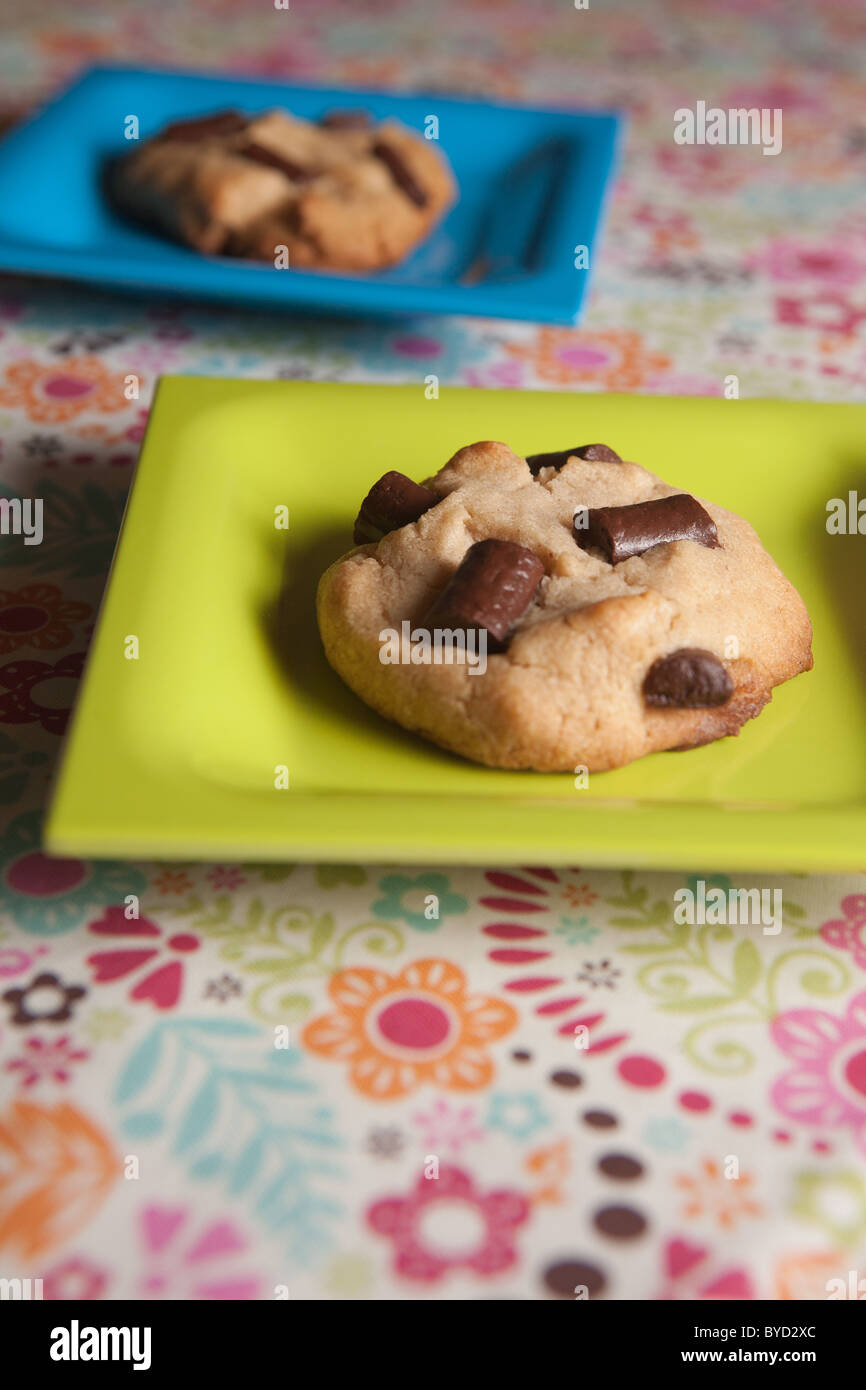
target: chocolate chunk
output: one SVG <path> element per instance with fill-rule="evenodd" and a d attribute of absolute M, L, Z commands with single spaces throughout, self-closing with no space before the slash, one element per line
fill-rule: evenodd
<path fill-rule="evenodd" d="M 487 631 L 489 648 L 493 651 L 503 651 L 513 627 L 530 605 L 545 572 L 540 559 L 530 550 L 513 542 L 488 538 L 472 545 L 446 587 L 434 604 L 427 617 L 427 626 L 462 630 L 477 629 Z"/>
<path fill-rule="evenodd" d="M 621 457 L 606 444 L 589 444 L 559 451 L 529 455 L 526 460 L 533 474 L 537 475 L 542 468 L 549 467 L 560 469 L 572 457 L 578 457 L 587 461 L 598 462 L 622 462 Z"/>
<path fill-rule="evenodd" d="M 655 546 L 679 540 L 691 540 L 711 549 L 719 545 L 716 524 L 704 509 L 689 493 L 676 495 L 623 506 L 591 509 L 576 515 L 573 530 L 574 538 L 582 549 L 600 549 L 609 564 L 615 565 L 628 558 L 641 554 Z"/>
<path fill-rule="evenodd" d="M 367 111 L 360 109 L 337 109 L 328 112 L 320 118 L 319 123 L 324 128 L 334 130 L 362 130 L 369 129 L 372 123 L 371 117 Z"/>
<path fill-rule="evenodd" d="M 599 1109 L 584 1111 L 582 1118 L 585 1124 L 593 1128 L 603 1129 L 616 1127 L 618 1123 L 616 1116 L 609 1112 Z"/>
<path fill-rule="evenodd" d="M 596 1228 L 603 1234 L 614 1239 L 633 1239 L 643 1234 L 647 1227 L 647 1219 L 638 1210 L 625 1206 L 609 1206 L 598 1211 L 593 1218 Z"/>
<path fill-rule="evenodd" d="M 583 1079 L 580 1074 L 570 1069 L 560 1069 L 550 1074 L 549 1079 L 551 1083 L 564 1089 L 574 1089 L 580 1087 L 583 1083 Z"/>
<path fill-rule="evenodd" d="M 606 444 L 591 444 L 580 447 L 577 451 L 578 456 L 587 461 L 610 462 L 622 462 L 622 458 Z"/>
<path fill-rule="evenodd" d="M 411 201 L 419 207 L 424 207 L 428 201 L 428 196 L 417 182 L 401 156 L 393 146 L 383 141 L 377 141 L 372 148 L 372 154 L 383 162 L 388 168 L 395 182 Z"/>
<path fill-rule="evenodd" d="M 727 702 L 734 690 L 733 681 L 721 661 L 711 652 L 696 648 L 682 648 L 656 660 L 651 666 L 643 682 L 643 691 L 647 704 L 658 707 L 696 708 L 715 707 Z"/>
<path fill-rule="evenodd" d="M 243 156 L 260 164 L 277 169 L 294 181 L 303 181 L 312 177 L 312 172 L 293 160 L 255 142 L 251 142 L 240 151 Z"/>
<path fill-rule="evenodd" d="M 619 1181 L 632 1181 L 644 1175 L 644 1165 L 638 1160 L 628 1155 L 617 1153 L 610 1153 L 602 1156 L 598 1161 L 598 1169 L 607 1177 Z"/>
<path fill-rule="evenodd" d="M 585 1289 L 590 1298 L 600 1295 L 608 1284 L 606 1274 L 596 1265 L 576 1258 L 560 1261 L 547 1267 L 543 1275 L 544 1284 L 551 1293 L 560 1297 L 574 1300 L 578 1289 Z"/>
<path fill-rule="evenodd" d="M 354 540 L 356 545 L 379 539 L 382 534 L 395 530 L 416 520 L 440 500 L 437 494 L 413 481 L 399 472 L 392 470 L 383 475 L 374 485 L 362 503 L 354 528 Z"/>
<path fill-rule="evenodd" d="M 163 141 L 195 142 L 210 138 L 234 134 L 244 130 L 248 123 L 247 118 L 232 109 L 209 116 L 173 123 L 165 127 L 156 138 Z"/>

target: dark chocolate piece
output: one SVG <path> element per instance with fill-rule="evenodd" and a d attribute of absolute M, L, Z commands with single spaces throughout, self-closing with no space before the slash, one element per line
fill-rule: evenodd
<path fill-rule="evenodd" d="M 604 444 L 597 443 L 583 446 L 577 450 L 578 456 L 587 461 L 612 462 L 622 462 L 621 456 L 608 446 Z"/>
<path fill-rule="evenodd" d="M 621 457 L 606 444 L 590 444 L 558 451 L 529 455 L 526 460 L 534 476 L 544 467 L 551 467 L 559 469 L 572 457 L 576 456 L 587 461 L 597 462 L 622 462 Z"/>
<path fill-rule="evenodd" d="M 319 124 L 326 129 L 339 130 L 365 130 L 370 128 L 372 121 L 368 112 L 361 109 L 338 109 L 328 112 L 320 118 Z"/>
<path fill-rule="evenodd" d="M 656 660 L 650 668 L 643 682 L 644 697 L 649 705 L 659 707 L 696 708 L 715 707 L 727 702 L 734 690 L 733 681 L 721 661 L 711 652 L 696 648 L 682 648 Z"/>
<path fill-rule="evenodd" d="M 588 523 L 584 526 L 578 525 L 577 516 L 573 527 L 574 538 L 582 549 L 600 549 L 609 564 L 615 565 L 628 558 L 641 554 L 655 546 L 679 540 L 691 540 L 709 548 L 718 547 L 716 524 L 696 499 L 687 493 L 622 506 L 597 508 L 581 512 L 580 519 Z"/>
<path fill-rule="evenodd" d="M 395 530 L 416 520 L 440 500 L 437 494 L 413 481 L 399 472 L 392 470 L 383 475 L 374 485 L 362 503 L 354 528 L 354 544 L 363 544 L 380 538 L 382 534 Z"/>
<path fill-rule="evenodd" d="M 243 147 L 240 152 L 243 156 L 260 164 L 277 169 L 294 181 L 304 181 L 312 177 L 312 172 L 289 158 L 279 154 L 264 146 L 255 142 L 251 142 Z"/>
<path fill-rule="evenodd" d="M 247 127 L 248 119 L 235 110 L 228 110 L 208 116 L 173 123 L 165 127 L 158 135 L 158 139 L 164 141 L 176 141 L 195 142 L 210 138 L 238 133 Z"/>
<path fill-rule="evenodd" d="M 383 162 L 388 168 L 395 182 L 411 201 L 419 207 L 424 207 L 428 201 L 428 196 L 417 182 L 401 156 L 393 146 L 384 141 L 377 141 L 372 148 L 372 154 Z"/>
<path fill-rule="evenodd" d="M 503 651 L 513 627 L 529 606 L 544 575 L 543 562 L 530 550 L 511 541 L 488 539 L 473 544 L 426 617 L 426 626 L 461 630 L 478 629 L 487 631 L 489 648 L 494 651 Z"/>

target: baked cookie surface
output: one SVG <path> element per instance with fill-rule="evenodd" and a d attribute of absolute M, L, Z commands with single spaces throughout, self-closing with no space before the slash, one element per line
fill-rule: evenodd
<path fill-rule="evenodd" d="M 385 717 L 460 755 L 494 767 L 547 771 L 608 770 L 658 750 L 694 747 L 737 732 L 767 704 L 774 686 L 811 667 L 811 626 L 804 603 L 744 519 L 714 504 L 697 500 L 600 444 L 522 459 L 503 443 L 483 442 L 462 449 L 423 486 L 390 473 L 372 489 L 358 517 L 355 549 L 329 568 L 320 581 L 316 608 L 328 662 L 363 700 Z M 383 661 L 383 634 L 407 624 L 417 631 L 464 628 L 489 637 L 485 670 L 464 662 Z"/>
<path fill-rule="evenodd" d="M 456 197 L 453 176 L 437 145 L 393 120 L 375 124 L 363 112 L 335 111 L 313 123 L 277 109 L 251 118 L 230 110 L 169 126 L 111 166 L 106 183 L 110 199 L 119 211 L 206 254 L 224 254 L 276 263 L 282 246 L 288 250 L 288 267 L 369 270 L 397 264 L 427 235 Z"/>

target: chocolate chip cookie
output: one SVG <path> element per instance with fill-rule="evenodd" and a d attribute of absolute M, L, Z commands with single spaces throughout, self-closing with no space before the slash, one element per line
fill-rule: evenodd
<path fill-rule="evenodd" d="M 394 471 L 380 479 L 362 502 L 355 528 L 356 548 L 329 568 L 320 581 L 316 607 L 327 660 L 352 689 L 380 714 L 465 757 L 494 767 L 562 771 L 612 769 L 655 751 L 696 747 L 737 732 L 769 702 L 773 687 L 812 667 L 810 622 L 804 602 L 764 549 L 750 524 L 732 512 L 675 488 L 605 445 L 588 445 L 522 458 L 503 443 L 481 442 L 462 449 L 434 476 L 421 485 Z"/>
<path fill-rule="evenodd" d="M 108 168 L 107 190 L 117 210 L 206 254 L 238 256 L 279 264 L 287 252 L 288 267 L 371 271 L 400 262 L 427 235 L 456 197 L 452 173 L 437 145 L 393 120 L 375 123 L 362 111 L 333 111 L 315 123 L 275 110 L 251 117 L 230 110 L 172 124 Z"/>

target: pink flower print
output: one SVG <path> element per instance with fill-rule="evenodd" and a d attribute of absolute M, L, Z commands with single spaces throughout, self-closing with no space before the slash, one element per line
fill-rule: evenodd
<path fill-rule="evenodd" d="M 814 111 L 822 108 L 823 97 L 811 92 L 801 84 L 795 84 L 784 79 L 771 79 L 766 84 L 752 83 L 735 86 L 718 104 L 726 108 L 782 108 L 786 115 L 791 111 Z M 741 0 L 741 7 L 753 11 L 757 8 L 753 0 Z M 776 8 L 776 0 L 768 0 L 766 8 Z"/>
<path fill-rule="evenodd" d="M 667 1242 L 664 1251 L 664 1286 L 655 1298 L 663 1301 L 674 1300 L 752 1300 L 757 1297 L 748 1271 L 741 1267 L 715 1269 L 709 1249 L 680 1238 L 673 1238 Z"/>
<path fill-rule="evenodd" d="M 145 1252 L 145 1269 L 138 1283 L 138 1296 L 145 1299 L 206 1300 L 251 1300 L 259 1297 L 261 1281 L 259 1276 L 237 1271 L 232 1265 L 237 1256 L 246 1251 L 247 1243 L 237 1227 L 229 1220 L 216 1220 L 197 1230 L 190 1227 L 190 1213 L 183 1209 L 151 1204 L 141 1212 L 140 1230 Z"/>
<path fill-rule="evenodd" d="M 466 385 L 484 388 L 518 388 L 524 383 L 525 369 L 523 362 L 513 361 L 503 361 L 484 368 L 466 368 L 464 375 Z"/>
<path fill-rule="evenodd" d="M 866 991 L 853 998 L 843 1019 L 821 1010 L 799 1009 L 780 1015 L 771 1026 L 771 1034 L 778 1047 L 794 1061 L 794 1066 L 779 1079 L 772 1088 L 771 1097 L 778 1109 L 791 1120 L 823 1128 L 849 1128 L 866 1155 Z"/>
<path fill-rule="evenodd" d="M 129 939 L 138 944 L 107 951 L 97 951 L 87 957 L 87 964 L 92 968 L 94 983 L 108 983 L 135 973 L 140 977 L 129 991 L 129 996 L 133 1001 L 148 1000 L 161 1010 L 173 1008 L 179 1002 L 183 981 L 183 961 L 173 958 L 178 953 L 181 957 L 200 948 L 200 939 L 189 933 L 176 933 L 164 938 L 163 929 L 146 917 L 128 920 L 121 907 L 108 907 L 103 917 L 89 925 L 88 930 L 95 935 Z M 161 958 L 170 953 L 167 960 Z"/>
<path fill-rule="evenodd" d="M 226 66 L 229 70 L 242 73 L 246 76 L 269 76 L 284 81 L 292 77 L 298 79 L 309 77 L 321 79 L 323 59 L 315 44 L 309 39 L 299 39 L 293 35 L 290 40 L 280 39 L 271 42 L 265 47 L 256 46 L 249 50 L 240 49 L 232 52 L 226 56 Z"/>
<path fill-rule="evenodd" d="M 135 421 L 127 427 L 123 434 L 126 439 L 134 443 L 139 443 L 143 440 L 146 428 L 149 412 L 149 408 L 140 408 L 136 413 Z"/>
<path fill-rule="evenodd" d="M 67 653 L 54 663 L 37 660 L 14 660 L 0 667 L 0 684 L 3 688 L 0 698 L 0 722 L 11 724 L 40 723 L 46 732 L 60 735 L 66 730 L 79 677 L 82 671 L 85 653 Z"/>
<path fill-rule="evenodd" d="M 678 395 L 713 396 L 722 396 L 725 386 L 720 380 L 698 372 L 680 371 L 673 371 L 658 374 L 648 379 L 646 384 L 650 391 L 665 392 Z"/>
<path fill-rule="evenodd" d="M 696 145 L 687 147 L 664 145 L 657 148 L 655 159 L 665 175 L 680 182 L 684 188 L 703 195 L 733 191 L 760 171 L 755 161 L 748 161 L 741 158 L 741 151 L 729 147 L 701 146 Z"/>
<path fill-rule="evenodd" d="M 40 1081 L 52 1081 L 65 1084 L 71 1077 L 71 1064 L 86 1060 L 90 1055 L 88 1051 L 77 1048 L 68 1034 L 56 1040 L 47 1040 L 37 1037 L 28 1038 L 24 1043 L 23 1055 L 9 1060 L 4 1069 L 10 1073 L 18 1073 L 20 1084 L 24 1087 L 32 1087 Z"/>
<path fill-rule="evenodd" d="M 669 254 L 679 249 L 689 249 L 699 245 L 699 238 L 693 227 L 691 217 L 682 211 L 661 210 L 650 203 L 642 203 L 632 214 L 633 221 L 636 225 L 646 227 L 649 231 L 652 251 L 661 255 Z"/>
<path fill-rule="evenodd" d="M 216 865 L 206 875 L 215 890 L 221 890 L 234 891 L 247 882 L 246 877 L 237 866 Z"/>
<path fill-rule="evenodd" d="M 420 334 L 405 333 L 391 339 L 391 347 L 397 353 L 404 356 L 423 359 L 439 356 L 443 349 L 441 340 Z"/>
<path fill-rule="evenodd" d="M 47 953 L 48 948 L 43 945 L 34 950 L 29 951 L 8 947 L 0 950 L 0 979 L 13 977 L 29 970 L 31 966 L 37 958 Z"/>
<path fill-rule="evenodd" d="M 816 281 L 825 285 L 843 286 L 856 284 L 866 274 L 866 257 L 854 249 L 855 243 L 836 240 L 817 242 L 781 236 L 772 240 L 759 252 L 749 258 L 747 263 L 753 268 L 766 271 L 774 280 L 789 282 Z"/>
<path fill-rule="evenodd" d="M 850 951 L 856 964 L 862 969 L 866 969 L 866 894 L 850 895 L 842 900 L 841 907 L 845 920 L 836 919 L 825 922 L 821 928 L 820 935 L 827 944 L 844 951 Z"/>
<path fill-rule="evenodd" d="M 803 298 L 783 296 L 776 300 L 776 315 L 779 322 L 790 326 L 814 329 L 823 333 L 837 333 L 848 336 L 853 335 L 866 316 L 866 309 L 851 304 L 843 294 L 836 290 L 823 290 Z"/>
<path fill-rule="evenodd" d="M 517 1255 L 514 1243 L 516 1228 L 526 1222 L 531 1205 L 525 1196 L 512 1190 L 479 1191 L 472 1176 L 457 1167 L 443 1166 L 435 1179 L 421 1175 L 408 1196 L 381 1200 L 370 1207 L 366 1216 L 372 1229 L 393 1242 L 395 1272 L 405 1278 L 431 1283 L 441 1279 L 449 1269 L 467 1269 L 483 1277 L 495 1276 L 514 1265 Z"/>
<path fill-rule="evenodd" d="M 426 1113 L 415 1113 L 412 1118 L 422 1131 L 422 1140 L 427 1151 L 449 1152 L 456 1155 L 466 1144 L 484 1139 L 484 1133 L 477 1123 L 477 1113 L 473 1106 L 461 1106 L 453 1107 L 440 1097 Z"/>
<path fill-rule="evenodd" d="M 55 1301 L 60 1300 L 80 1301 L 95 1300 L 100 1298 L 108 1282 L 108 1274 L 84 1258 L 72 1256 L 45 1273 L 43 1280 L 43 1299 Z"/>

